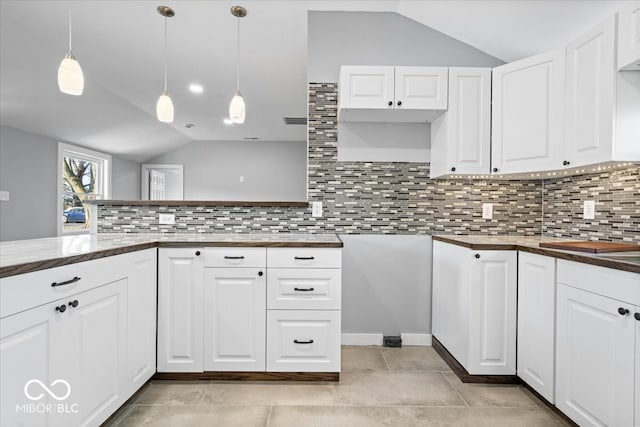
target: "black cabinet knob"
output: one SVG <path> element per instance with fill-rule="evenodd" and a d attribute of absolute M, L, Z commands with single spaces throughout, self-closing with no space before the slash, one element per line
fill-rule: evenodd
<path fill-rule="evenodd" d="M 78 300 L 74 300 L 70 302 L 67 304 L 71 307 L 76 308 L 78 305 L 79 304 Z"/>
<path fill-rule="evenodd" d="M 476 259 L 479 259 L 480 258 L 480 254 L 476 254 L 474 255 Z"/>
<path fill-rule="evenodd" d="M 492 171 L 494 172 L 498 172 L 498 168 L 493 168 Z"/>
<path fill-rule="evenodd" d="M 625 315 L 629 314 L 629 310 L 625 308 L 621 307 L 619 307 L 617 311 L 618 311 L 619 314 L 624 316 Z"/>
<path fill-rule="evenodd" d="M 634 315 L 634 318 L 638 321 L 640 321 L 640 313 L 636 312 Z"/>
<path fill-rule="evenodd" d="M 455 172 L 456 170 L 456 168 L 455 167 L 451 167 L 451 172 Z"/>
<path fill-rule="evenodd" d="M 200 251 L 196 251 L 195 254 L 196 256 L 200 256 L 201 254 L 201 252 Z"/>
<path fill-rule="evenodd" d="M 67 307 L 67 306 L 63 304 L 64 305 L 58 306 L 56 307 L 55 310 L 61 312 L 59 313 L 64 313 L 66 311 Z"/>
<path fill-rule="evenodd" d="M 261 271 L 259 271 L 258 274 L 258 276 L 263 276 L 264 273 Z"/>
<path fill-rule="evenodd" d="M 570 163 L 570 161 L 564 160 L 562 164 L 565 166 L 569 165 Z"/>
<path fill-rule="evenodd" d="M 402 101 L 397 101 L 397 105 L 400 106 L 402 105 Z"/>
<path fill-rule="evenodd" d="M 388 103 L 389 106 L 392 106 L 393 104 L 392 100 L 391 102 L 390 100 Z"/>

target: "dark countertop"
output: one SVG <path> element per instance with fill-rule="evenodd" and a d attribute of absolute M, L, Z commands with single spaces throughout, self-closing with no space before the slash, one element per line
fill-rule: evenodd
<path fill-rule="evenodd" d="M 640 273 L 640 252 L 602 253 L 598 254 L 592 253 L 544 248 L 538 246 L 542 242 L 578 241 L 574 239 L 544 237 L 538 236 L 486 236 L 474 235 L 470 236 L 446 235 L 435 235 L 432 239 L 469 248 L 475 250 L 515 250 L 549 256 L 562 259 L 637 273 Z"/>
<path fill-rule="evenodd" d="M 340 248 L 344 245 L 336 234 L 297 234 L 291 233 L 269 234 L 164 234 L 116 234 L 78 235 L 18 241 L 0 242 L 0 278 L 116 255 L 136 251 L 157 247 L 296 247 L 320 248 L 327 247 Z"/>

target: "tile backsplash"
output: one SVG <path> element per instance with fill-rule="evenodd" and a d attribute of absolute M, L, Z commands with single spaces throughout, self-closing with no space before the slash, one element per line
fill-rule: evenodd
<path fill-rule="evenodd" d="M 309 201 L 323 201 L 323 218 L 311 218 L 311 208 L 191 207 L 187 206 L 171 207 L 105 205 L 98 208 L 98 232 L 156 233 L 161 232 L 209 233 L 293 232 L 353 234 L 507 234 L 560 236 L 569 238 L 640 241 L 638 234 L 640 207 L 639 167 L 621 171 L 543 181 L 451 180 L 430 180 L 428 163 L 381 162 L 337 162 L 337 84 L 309 83 L 308 163 Z M 597 221 L 581 220 L 582 199 L 594 191 L 599 192 L 596 199 Z M 176 225 L 158 225 L 158 213 L 175 213 Z M 490 220 L 482 219 L 482 203 L 494 203 L 494 217 Z"/>

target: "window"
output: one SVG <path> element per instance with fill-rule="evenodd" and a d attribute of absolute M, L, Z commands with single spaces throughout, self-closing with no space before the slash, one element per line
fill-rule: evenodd
<path fill-rule="evenodd" d="M 111 156 L 83 148 L 61 143 L 59 143 L 58 156 L 58 190 L 59 234 L 88 233 L 96 219 L 92 215 L 86 200 L 105 199 L 110 198 L 110 188 Z"/>

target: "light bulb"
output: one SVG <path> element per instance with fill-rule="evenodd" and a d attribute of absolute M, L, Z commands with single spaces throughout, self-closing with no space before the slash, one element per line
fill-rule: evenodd
<path fill-rule="evenodd" d="M 84 87 L 84 78 L 82 70 L 78 62 L 70 50 L 60 63 L 58 71 L 58 83 L 60 91 L 66 94 L 79 96 L 82 95 Z"/>
<path fill-rule="evenodd" d="M 229 116 L 230 120 L 234 123 L 241 124 L 245 122 L 246 112 L 245 103 L 239 91 L 237 91 L 231 101 L 229 108 Z"/>
<path fill-rule="evenodd" d="M 174 118 L 174 107 L 171 99 L 168 93 L 164 92 L 158 99 L 156 107 L 157 119 L 161 122 L 169 123 L 173 122 Z"/>

